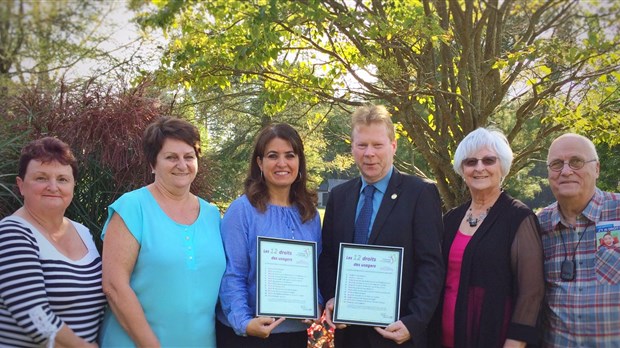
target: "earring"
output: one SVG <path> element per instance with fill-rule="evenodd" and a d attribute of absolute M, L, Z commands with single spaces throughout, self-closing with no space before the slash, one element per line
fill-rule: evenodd
<path fill-rule="evenodd" d="M 263 172 L 261 169 L 260 173 L 261 181 L 264 180 Z"/>

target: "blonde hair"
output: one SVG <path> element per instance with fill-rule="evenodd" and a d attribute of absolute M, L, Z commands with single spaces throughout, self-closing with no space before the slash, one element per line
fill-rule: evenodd
<path fill-rule="evenodd" d="M 394 125 L 391 119 L 391 115 L 383 105 L 373 105 L 371 104 L 358 107 L 353 113 L 351 117 L 351 138 L 353 139 L 354 128 L 359 125 L 384 124 L 386 128 L 388 137 L 391 141 L 395 141 L 395 132 Z"/>

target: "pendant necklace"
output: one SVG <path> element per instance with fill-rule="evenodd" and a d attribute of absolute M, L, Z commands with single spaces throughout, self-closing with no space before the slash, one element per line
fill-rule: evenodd
<path fill-rule="evenodd" d="M 476 227 L 480 221 L 480 223 L 481 223 L 487 215 L 489 211 L 490 208 L 488 208 L 477 217 L 473 217 L 473 212 L 471 206 L 468 210 L 468 215 L 466 219 L 466 220 L 469 224 L 470 227 Z"/>

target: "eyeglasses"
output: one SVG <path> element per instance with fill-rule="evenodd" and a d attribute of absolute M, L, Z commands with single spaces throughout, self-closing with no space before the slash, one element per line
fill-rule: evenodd
<path fill-rule="evenodd" d="M 485 157 L 478 159 L 480 158 L 466 158 L 462 161 L 462 165 L 468 167 L 475 167 L 478 163 L 478 161 L 481 161 L 484 166 L 490 166 L 494 165 L 497 161 L 498 158 L 495 156 L 485 156 Z"/>
<path fill-rule="evenodd" d="M 587 160 L 587 161 L 581 158 L 577 157 L 573 157 L 566 161 L 558 159 L 552 161 L 547 165 L 549 169 L 553 171 L 558 172 L 562 171 L 565 165 L 568 164 L 569 168 L 573 170 L 578 170 L 584 167 L 586 163 L 594 162 L 598 159 Z"/>

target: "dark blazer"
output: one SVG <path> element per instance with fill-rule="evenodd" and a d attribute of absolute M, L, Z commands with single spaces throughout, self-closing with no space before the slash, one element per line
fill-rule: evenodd
<path fill-rule="evenodd" d="M 379 335 L 372 327 L 352 326 L 337 331 L 336 337 L 340 347 L 353 347 L 358 345 L 349 339 L 359 339 L 373 347 L 426 347 L 426 328 L 435 310 L 443 286 L 444 270 L 441 252 L 441 241 L 443 230 L 441 203 L 437 188 L 433 183 L 414 176 L 403 174 L 394 169 L 373 225 L 367 244 L 404 247 L 401 298 L 400 319 L 410 332 L 412 339 L 401 346 Z M 324 217 L 322 242 L 323 248 L 319 261 L 319 287 L 326 301 L 334 297 L 336 280 L 339 246 L 341 242 L 353 243 L 355 214 L 361 187 L 361 178 L 356 178 L 334 188 L 330 193 Z"/>

